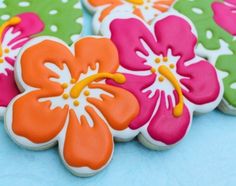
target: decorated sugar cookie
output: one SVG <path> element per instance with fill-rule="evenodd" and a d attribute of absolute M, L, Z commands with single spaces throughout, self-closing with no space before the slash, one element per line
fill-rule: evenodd
<path fill-rule="evenodd" d="M 63 162 L 70 171 L 76 175 L 81 176 L 89 176 L 94 174 L 104 168 L 110 161 L 114 149 L 113 136 L 119 138 L 127 130 L 130 123 L 139 114 L 139 105 L 135 96 L 126 90 L 106 83 L 105 79 L 111 79 L 119 84 L 123 84 L 127 81 L 125 76 L 117 72 L 119 65 L 117 50 L 113 43 L 109 39 L 94 37 L 86 37 L 74 43 L 71 49 L 63 42 L 58 39 L 51 37 L 40 37 L 30 41 L 24 46 L 19 55 L 16 65 L 15 70 L 17 82 L 23 93 L 13 99 L 9 105 L 6 113 L 5 122 L 5 128 L 12 139 L 18 144 L 26 148 L 37 150 L 47 149 L 58 143 L 59 152 Z"/>
<path fill-rule="evenodd" d="M 140 107 L 139 115 L 132 121 L 129 127 L 134 135 L 139 134 L 139 140 L 146 146 L 150 148 L 159 150 L 169 148 L 179 142 L 186 134 L 190 128 L 194 112 L 203 113 L 208 112 L 215 108 L 219 103 L 222 97 L 223 91 L 216 69 L 204 59 L 196 55 L 195 48 L 197 42 L 197 38 L 191 23 L 185 18 L 176 14 L 164 14 L 160 16 L 153 22 L 152 26 L 147 25 L 141 19 L 127 15 L 120 16 L 114 13 L 104 20 L 101 29 L 102 34 L 111 39 L 117 47 L 121 66 L 118 71 L 126 77 L 126 81 L 123 85 L 111 80 L 106 80 L 109 84 L 126 89 L 135 95 L 138 100 Z"/>
<path fill-rule="evenodd" d="M 79 0 L 4 0 L 0 2 L 0 25 L 11 17 L 21 13 L 28 12 L 33 12 L 39 16 L 44 22 L 45 28 L 39 35 L 48 35 L 57 37 L 65 41 L 69 44 L 71 44 L 73 40 L 77 40 L 82 30 L 82 25 L 83 21 L 82 16 L 82 11 L 81 4 Z"/>
<path fill-rule="evenodd" d="M 219 107 L 223 112 L 230 114 L 236 115 L 236 48 L 236 40 L 235 42 L 236 30 L 235 24 L 236 22 L 236 0 L 194 0 L 192 1 L 180 0 L 175 4 L 174 8 L 181 13 L 190 18 L 195 25 L 199 37 L 198 48 L 198 53 L 202 56 L 207 57 L 212 64 L 215 65 L 218 70 L 221 71 L 225 90 L 224 93 L 224 97 Z"/>
<path fill-rule="evenodd" d="M 2 118 L 4 114 L 6 108 L 11 99 L 16 96 L 19 92 L 15 82 L 13 68 L 14 70 L 14 65 L 16 57 L 19 51 L 24 44 L 28 41 L 36 34 L 40 33 L 44 29 L 44 25 L 42 21 L 36 14 L 32 13 L 23 13 L 15 16 L 4 22 L 0 27 L 0 118 Z"/>
<path fill-rule="evenodd" d="M 173 4 L 175 0 L 83 0 L 84 3 L 90 12 L 95 13 L 93 21 L 93 28 L 95 33 L 98 33 L 100 28 L 101 23 L 105 17 L 111 13 L 112 12 L 120 12 L 121 14 L 124 12 L 128 12 L 138 16 L 144 20 L 149 23 L 151 21 L 155 18 L 160 14 L 167 11 L 172 5 Z"/>

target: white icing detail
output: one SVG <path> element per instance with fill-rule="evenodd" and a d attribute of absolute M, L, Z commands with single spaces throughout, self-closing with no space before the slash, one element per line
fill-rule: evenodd
<path fill-rule="evenodd" d="M 59 12 L 56 10 L 52 10 L 48 12 L 50 13 L 48 14 L 53 15 L 55 15 Z"/>
<path fill-rule="evenodd" d="M 9 19 L 11 17 L 8 15 L 2 15 L 1 18 L 4 22 L 5 21 Z"/>
<path fill-rule="evenodd" d="M 199 14 L 203 14 L 203 10 L 199 8 L 192 8 L 192 11 L 195 13 L 201 15 Z"/>
<path fill-rule="evenodd" d="M 234 83 L 230 85 L 230 88 L 235 89 L 236 89 L 236 83 Z"/>
<path fill-rule="evenodd" d="M 67 0 L 61 0 L 62 3 L 67 3 L 69 1 Z"/>
<path fill-rule="evenodd" d="M 212 39 L 213 35 L 212 31 L 211 30 L 207 30 L 206 35 L 207 39 Z"/>
<path fill-rule="evenodd" d="M 22 1 L 21 3 L 20 1 L 18 5 L 21 7 L 26 7 L 30 6 L 30 3 L 25 1 Z"/>
<path fill-rule="evenodd" d="M 76 23 L 81 24 L 83 23 L 83 19 L 84 18 L 80 17 L 76 19 Z"/>
<path fill-rule="evenodd" d="M 0 0 L 0 9 L 3 9 L 7 7 L 5 3 L 4 4 L 4 0 Z"/>
<path fill-rule="evenodd" d="M 75 34 L 71 36 L 71 40 L 74 42 L 78 40 L 80 36 L 81 35 Z"/>
<path fill-rule="evenodd" d="M 50 30 L 53 32 L 57 32 L 58 30 L 57 26 L 55 25 L 51 25 Z"/>
<path fill-rule="evenodd" d="M 8 44 L 11 40 L 21 34 L 19 33 L 21 32 L 12 33 L 13 29 L 14 28 L 10 28 L 6 33 L 4 37 L 1 45 L 2 45 L 3 50 L 7 48 L 10 49 L 10 52 L 6 54 L 6 53 L 3 52 L 3 56 L 1 57 L 0 58 L 4 59 L 5 57 L 9 57 L 13 59 L 16 57 L 19 51 L 19 49 L 12 49 L 10 48 L 16 44 L 18 43 L 16 42 L 9 46 Z M 7 71 L 6 70 L 8 69 L 13 71 L 14 68 L 7 62 L 6 61 L 0 64 L 0 73 L 2 73 L 6 75 L 7 75 Z"/>

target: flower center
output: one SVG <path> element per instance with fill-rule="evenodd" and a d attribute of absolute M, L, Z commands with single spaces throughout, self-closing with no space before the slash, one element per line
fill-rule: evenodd
<path fill-rule="evenodd" d="M 144 4 L 144 0 L 126 0 L 127 2 L 137 5 L 143 5 Z"/>
<path fill-rule="evenodd" d="M 179 100 L 177 104 L 174 108 L 173 111 L 173 115 L 176 117 L 178 117 L 182 115 L 184 106 L 184 99 L 181 87 L 178 80 L 177 79 L 173 73 L 170 69 L 176 68 L 174 64 L 170 64 L 168 68 L 167 65 L 160 65 L 157 69 L 154 67 L 151 68 L 151 72 L 154 73 L 158 72 L 161 76 L 157 79 L 161 82 L 163 82 L 165 78 L 171 83 L 177 92 Z M 169 60 L 168 57 L 163 57 L 162 61 L 160 58 L 156 58 L 155 61 L 156 64 L 160 64 L 162 62 L 167 64 Z"/>
<path fill-rule="evenodd" d="M 2 39 L 3 35 L 3 34 L 5 30 L 7 27 L 15 25 L 20 23 L 21 21 L 22 20 L 18 17 L 14 17 L 4 23 L 0 26 L 0 63 L 2 63 L 5 61 L 1 58 L 3 55 L 3 53 L 8 53 L 11 51 L 8 49 L 3 50 L 2 47 L 2 43 L 1 45 L 3 38 Z"/>
<path fill-rule="evenodd" d="M 125 76 L 119 73 L 114 74 L 108 73 L 97 73 L 99 74 L 92 75 L 85 78 L 78 82 L 77 83 L 75 79 L 71 79 L 69 84 L 67 83 L 62 83 L 61 86 L 64 90 L 64 93 L 61 95 L 64 100 L 67 100 L 69 105 L 71 105 L 71 101 L 73 106 L 77 107 L 80 105 L 79 98 L 82 92 L 85 97 L 87 97 L 91 94 L 89 90 L 84 90 L 86 87 L 94 81 L 99 80 L 106 78 L 108 78 L 112 79 L 117 83 L 124 83 L 126 80 Z M 68 100 L 70 98 L 72 98 L 72 100 Z"/>
<path fill-rule="evenodd" d="M 108 78 L 113 79 L 116 83 L 120 83 L 120 84 L 125 82 L 126 80 L 125 76 L 121 74 L 117 73 L 118 74 L 104 73 L 99 73 L 88 77 L 77 83 L 73 86 L 70 92 L 70 96 L 75 99 L 79 97 L 83 89 L 91 83 L 96 80 L 104 78 Z"/>

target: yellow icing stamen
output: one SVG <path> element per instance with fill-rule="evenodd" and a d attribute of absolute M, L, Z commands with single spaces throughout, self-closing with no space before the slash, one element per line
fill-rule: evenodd
<path fill-rule="evenodd" d="M 0 63 L 3 63 L 4 61 L 1 57 L 0 59 Z"/>
<path fill-rule="evenodd" d="M 163 61 L 166 62 L 168 62 L 168 57 L 163 57 Z"/>
<path fill-rule="evenodd" d="M 78 100 L 75 100 L 73 103 L 75 107 L 76 105 L 76 107 L 80 105 L 78 104 L 80 104 Z"/>
<path fill-rule="evenodd" d="M 77 83 L 76 82 L 76 80 L 75 79 L 71 79 L 70 83 L 73 84 Z"/>
<path fill-rule="evenodd" d="M 84 93 L 84 96 L 89 96 L 90 94 L 90 93 L 87 89 Z"/>
<path fill-rule="evenodd" d="M 14 17 L 4 23 L 0 26 L 0 57 L 1 57 L 3 53 L 1 44 L 2 38 L 2 34 L 3 36 L 4 31 L 7 27 L 15 25 L 21 22 L 21 19 L 18 17 Z"/>
<path fill-rule="evenodd" d="M 4 53 L 9 53 L 10 51 L 10 49 L 6 48 L 4 51 Z"/>
<path fill-rule="evenodd" d="M 161 62 L 160 58 L 156 58 L 155 61 L 156 63 L 160 63 Z"/>
<path fill-rule="evenodd" d="M 174 64 L 170 64 L 169 66 L 172 70 L 173 68 L 174 70 L 175 66 Z"/>
<path fill-rule="evenodd" d="M 147 6 L 145 6 L 145 9 L 148 10 L 150 8 Z"/>
<path fill-rule="evenodd" d="M 134 4 L 140 5 L 144 4 L 144 0 L 125 0 L 128 2 Z"/>
<path fill-rule="evenodd" d="M 69 95 L 67 94 L 63 94 L 62 98 L 63 96 L 63 99 L 68 99 L 69 97 Z"/>
<path fill-rule="evenodd" d="M 157 79 L 161 82 L 165 81 L 164 80 L 164 77 L 162 76 L 161 76 Z"/>
<path fill-rule="evenodd" d="M 151 69 L 151 73 L 156 73 L 156 70 L 153 66 Z"/>
<path fill-rule="evenodd" d="M 120 83 L 120 84 L 125 82 L 126 80 L 125 76 L 121 74 L 117 73 L 116 74 L 106 73 L 99 73 L 88 77 L 77 83 L 73 86 L 70 92 L 70 96 L 73 98 L 78 98 L 80 95 L 83 89 L 87 86 L 94 81 L 98 79 L 107 78 L 113 79 L 116 83 Z"/>
<path fill-rule="evenodd" d="M 174 75 L 169 68 L 163 65 L 162 65 L 158 68 L 158 72 L 169 80 L 174 87 L 177 92 L 179 99 L 179 103 L 174 107 L 173 111 L 173 115 L 176 117 L 178 117 L 182 115 L 184 106 L 184 100 L 182 91 L 178 81 Z"/>
<path fill-rule="evenodd" d="M 64 83 L 60 86 L 64 89 L 68 88 L 68 84 L 66 83 Z"/>

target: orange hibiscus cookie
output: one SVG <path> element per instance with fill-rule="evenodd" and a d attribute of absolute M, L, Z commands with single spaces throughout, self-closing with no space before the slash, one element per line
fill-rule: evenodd
<path fill-rule="evenodd" d="M 100 29 L 101 23 L 105 17 L 109 14 L 113 12 L 127 12 L 132 13 L 138 16 L 148 23 L 150 22 L 160 14 L 164 12 L 168 11 L 169 8 L 174 4 L 175 0 L 82 0 L 82 1 L 86 7 L 90 12 L 95 14 L 93 20 L 93 29 L 96 34 L 98 34 Z"/>
<path fill-rule="evenodd" d="M 71 50 L 64 42 L 52 37 L 39 37 L 32 40 L 24 46 L 19 55 L 16 65 L 15 70 L 17 82 L 22 92 L 21 94 L 12 100 L 6 112 L 5 127 L 11 138 L 18 144 L 26 148 L 37 150 L 47 149 L 58 143 L 59 152 L 63 162 L 70 171 L 76 175 L 81 176 L 89 176 L 94 174 L 104 168 L 109 162 L 113 153 L 113 137 L 118 138 L 129 133 L 128 125 L 137 115 L 139 111 L 139 105 L 135 97 L 127 91 L 121 88 L 106 84 L 106 79 L 110 79 L 122 85 L 126 80 L 125 76 L 116 72 L 119 65 L 117 49 L 109 39 L 96 37 L 87 37 L 75 42 Z"/>

